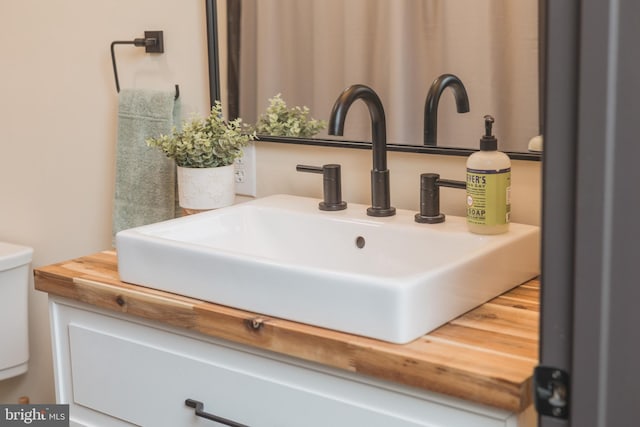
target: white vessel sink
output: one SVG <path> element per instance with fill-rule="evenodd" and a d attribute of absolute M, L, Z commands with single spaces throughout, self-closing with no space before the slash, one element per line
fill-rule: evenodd
<path fill-rule="evenodd" d="M 445 223 L 431 225 L 414 223 L 414 212 L 399 209 L 394 217 L 376 218 L 366 216 L 366 205 L 350 204 L 346 210 L 335 212 L 319 211 L 317 199 L 283 195 L 276 195 L 221 209 L 122 231 L 116 237 L 120 280 L 250 311 L 397 343 L 409 342 L 513 287 L 539 274 L 539 227 L 512 223 L 508 233 L 492 236 L 475 235 L 467 232 L 465 218 L 447 216 Z"/>

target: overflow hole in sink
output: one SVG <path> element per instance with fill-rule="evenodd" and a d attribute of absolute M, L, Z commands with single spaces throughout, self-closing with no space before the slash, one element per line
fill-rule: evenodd
<path fill-rule="evenodd" d="M 365 241 L 364 237 L 360 236 L 358 236 L 355 240 L 356 247 L 360 249 L 362 249 L 365 245 L 366 242 Z"/>

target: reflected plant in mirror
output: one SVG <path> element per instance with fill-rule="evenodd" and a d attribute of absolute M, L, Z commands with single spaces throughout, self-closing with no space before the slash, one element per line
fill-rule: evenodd
<path fill-rule="evenodd" d="M 255 127 L 256 133 L 263 135 L 292 137 L 311 138 L 327 127 L 327 122 L 323 120 L 319 120 L 309 117 L 310 111 L 308 107 L 304 106 L 287 107 L 286 102 L 282 99 L 281 94 L 277 95 L 269 99 L 269 106 L 263 114 L 261 114 Z"/>
<path fill-rule="evenodd" d="M 465 154 L 478 149 L 478 122 L 488 113 L 500 120 L 495 132 L 500 138 L 502 150 L 512 153 L 527 153 L 528 141 L 540 133 L 538 64 L 539 60 L 538 0 L 226 0 L 226 7 L 220 19 L 226 19 L 223 54 L 227 64 L 225 95 L 229 100 L 229 113 L 255 122 L 267 106 L 265 101 L 277 92 L 292 105 L 306 105 L 318 118 L 327 119 L 336 96 L 352 84 L 363 84 L 371 87 L 379 94 L 387 113 L 387 138 L 390 148 L 408 146 L 425 148 L 423 135 L 425 104 L 430 85 L 441 74 L 454 74 L 460 78 L 467 90 L 470 107 L 469 114 L 458 114 L 453 94 L 449 88 L 442 95 L 438 112 L 438 149 L 451 148 L 451 154 Z M 353 109 L 342 140 L 370 142 L 370 131 L 366 107 Z M 337 139 L 322 131 L 314 137 L 328 141 Z"/>

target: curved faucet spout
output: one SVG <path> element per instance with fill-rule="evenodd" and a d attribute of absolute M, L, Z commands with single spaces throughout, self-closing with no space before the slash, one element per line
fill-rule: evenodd
<path fill-rule="evenodd" d="M 428 92 L 425 104 L 424 115 L 424 145 L 437 146 L 437 127 L 438 107 L 440 98 L 443 92 L 447 87 L 451 87 L 455 98 L 457 113 L 464 113 L 469 112 L 469 102 L 466 90 L 461 80 L 456 76 L 452 74 L 443 74 L 434 80 Z"/>
<path fill-rule="evenodd" d="M 381 100 L 374 90 L 367 86 L 358 84 L 349 87 L 341 93 L 334 104 L 331 114 L 328 126 L 328 134 L 342 136 L 347 113 L 353 102 L 360 98 L 367 105 L 371 119 L 371 124 L 373 151 L 373 169 L 382 171 L 387 169 L 386 150 L 386 122 L 384 110 Z"/>
<path fill-rule="evenodd" d="M 390 216 L 395 214 L 395 208 L 390 206 L 389 173 L 387 166 L 386 141 L 386 121 L 382 103 L 378 95 L 368 86 L 357 84 L 349 87 L 342 92 L 334 104 L 329 121 L 328 130 L 329 135 L 343 135 L 347 112 L 355 100 L 360 99 L 367 105 L 371 119 L 373 168 L 371 172 L 371 190 L 372 206 L 366 210 L 369 216 Z"/>

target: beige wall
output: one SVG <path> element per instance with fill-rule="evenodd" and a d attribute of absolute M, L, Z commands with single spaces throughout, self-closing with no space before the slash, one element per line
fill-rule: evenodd
<path fill-rule="evenodd" d="M 109 45 L 112 40 L 128 40 L 142 36 L 144 30 L 164 29 L 166 54 L 156 56 L 145 55 L 140 48 L 125 46 L 116 47 L 122 87 L 172 88 L 174 83 L 180 84 L 184 115 L 208 110 L 208 97 L 204 11 L 204 1 L 116 0 L 101 2 L 78 0 L 39 1 L 3 0 L 0 4 L 0 49 L 2 53 L 0 79 L 0 140 L 2 164 L 0 168 L 0 240 L 31 246 L 35 249 L 33 266 L 41 266 L 109 248 L 111 241 L 111 220 L 117 99 L 110 62 Z M 341 163 L 343 167 L 343 194 L 346 201 L 368 203 L 371 156 L 369 151 L 306 147 L 281 144 L 258 143 L 258 195 L 289 193 L 320 197 L 322 186 L 318 176 L 295 173 L 296 163 Z M 34 403 L 54 402 L 53 380 L 46 295 L 32 289 L 30 293 L 30 369 L 27 374 L 0 383 L 0 403 L 16 402 L 20 395 L 29 395 Z M 392 203 L 399 208 L 418 209 L 418 173 L 432 171 L 453 179 L 464 178 L 464 158 L 390 153 Z M 513 221 L 537 224 L 539 220 L 540 194 L 540 163 L 514 162 Z M 462 214 L 459 190 L 443 189 L 442 211 L 451 214 Z"/>
<path fill-rule="evenodd" d="M 172 88 L 175 83 L 180 84 L 184 113 L 207 111 L 208 103 L 204 0 L 112 0 L 106 1 L 66 0 L 48 1 L 1 0 L 0 5 L 0 140 L 2 165 L 0 169 L 0 240 L 31 246 L 35 249 L 33 265 L 40 266 L 104 249 L 110 246 L 110 238 L 117 100 L 108 47 L 113 40 L 129 40 L 143 36 L 144 30 L 165 30 L 165 54 L 152 56 L 133 46 L 117 46 L 116 51 L 122 87 Z M 19 395 L 29 395 L 33 402 L 49 403 L 54 401 L 46 295 L 33 290 L 30 294 L 30 368 L 28 374 L 0 383 L 0 402 L 16 402 Z"/>
<path fill-rule="evenodd" d="M 257 196 L 280 193 L 322 197 L 322 179 L 319 175 L 299 173 L 295 171 L 296 164 L 306 164 L 319 165 L 330 163 L 342 164 L 342 183 L 343 199 L 348 202 L 370 204 L 370 171 L 372 164 L 371 152 L 367 150 L 327 148 L 258 142 L 257 147 Z M 390 171 L 391 202 L 394 207 L 415 210 L 419 210 L 419 177 L 421 173 L 430 172 L 439 173 L 442 178 L 464 180 L 466 175 L 465 157 L 445 156 L 389 152 L 388 157 L 388 167 Z M 512 161 L 512 221 L 536 225 L 540 225 L 541 175 L 541 163 L 530 161 Z M 460 190 L 445 188 L 440 190 L 441 200 L 441 211 L 446 214 L 465 216 L 465 193 Z"/>

